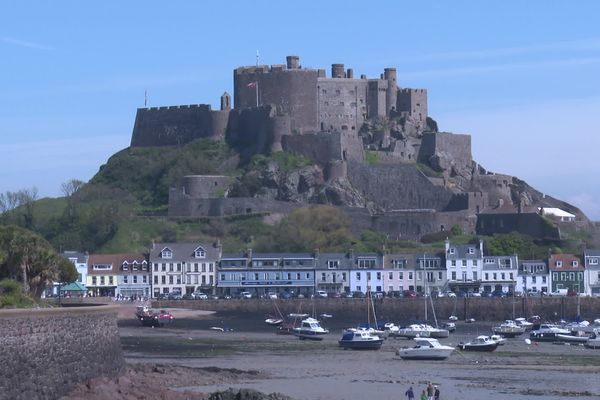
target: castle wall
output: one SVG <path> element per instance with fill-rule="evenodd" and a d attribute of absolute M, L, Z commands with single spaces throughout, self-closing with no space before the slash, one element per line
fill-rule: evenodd
<path fill-rule="evenodd" d="M 253 108 L 238 110 L 233 110 L 230 115 L 227 133 L 227 141 L 238 150 L 243 158 L 248 158 L 255 154 L 264 153 L 269 153 L 275 138 L 275 128 L 278 137 L 289 133 L 289 121 L 284 118 L 274 123 L 272 118 L 276 118 L 276 111 L 273 105 L 269 104 L 257 108 Z"/>
<path fill-rule="evenodd" d="M 559 229 L 546 222 L 543 217 L 536 213 L 507 213 L 505 214 L 479 214 L 477 218 L 476 233 L 482 235 L 505 234 L 513 232 L 518 232 L 522 234 L 528 235 L 534 238 L 556 240 L 560 239 Z"/>
<path fill-rule="evenodd" d="M 117 306 L 91 306 L 62 308 L 0 310 L 0 399 L 55 399 L 67 394 L 73 387 L 89 379 L 103 376 L 111 378 L 125 373 L 125 364 L 122 354 L 117 325 Z"/>
<path fill-rule="evenodd" d="M 205 199 L 208 198 L 223 197 L 223 193 L 229 186 L 231 178 L 226 176 L 206 175 L 189 175 L 183 177 L 183 188 L 182 186 L 183 193 L 192 197 Z"/>
<path fill-rule="evenodd" d="M 433 185 L 414 165 L 390 164 L 383 164 L 369 165 L 348 161 L 348 178 L 353 187 L 362 193 L 365 198 L 386 210 L 411 209 L 424 209 L 443 210 L 452 197 L 452 193 L 441 187 Z"/>
<path fill-rule="evenodd" d="M 210 105 L 185 105 L 181 106 L 146 108 L 141 108 L 137 110 L 131 143 L 131 147 L 176 145 L 186 143 L 199 138 L 222 138 L 224 134 L 224 123 L 228 118 L 228 111 L 212 111 Z"/>
<path fill-rule="evenodd" d="M 318 71 L 313 69 L 297 69 L 271 68 L 264 66 L 259 67 L 242 67 L 234 70 L 234 109 L 240 109 L 256 107 L 256 89 L 247 87 L 253 82 L 258 82 L 258 89 L 259 105 L 270 104 L 276 105 L 278 114 L 290 114 L 291 131 L 301 133 L 318 131 L 317 100 L 317 81 Z"/>
<path fill-rule="evenodd" d="M 345 131 L 358 132 L 366 119 L 367 111 L 367 80 L 342 78 L 328 79 L 319 78 L 317 84 L 319 124 L 319 129 L 323 131 Z"/>
<path fill-rule="evenodd" d="M 471 143 L 471 139 L 470 135 L 461 134 L 439 133 L 428 133 L 423 135 L 418 157 L 418 161 L 430 165 L 435 168 L 437 166 L 432 164 L 432 156 L 438 159 L 434 162 L 440 164 L 439 168 L 446 170 L 453 166 L 456 168 L 469 168 L 472 166 Z"/>
<path fill-rule="evenodd" d="M 396 109 L 401 115 L 406 113 L 415 117 L 419 121 L 425 122 L 428 115 L 427 90 L 425 89 L 412 89 L 404 88 L 397 91 L 397 102 Z"/>
<path fill-rule="evenodd" d="M 386 116 L 386 98 L 387 88 L 388 82 L 386 81 L 373 79 L 368 81 L 368 99 L 367 116 L 369 119 L 373 118 L 382 117 Z"/>
<path fill-rule="evenodd" d="M 330 133 L 320 132 L 320 133 L 284 136 L 282 139 L 283 150 L 300 154 L 322 167 L 326 167 L 330 161 L 341 160 L 348 160 L 361 161 L 364 159 L 362 142 L 356 133 L 350 132 L 334 132 Z"/>
<path fill-rule="evenodd" d="M 169 217 L 218 217 L 267 213 L 279 213 L 288 214 L 295 209 L 306 207 L 306 205 L 301 203 L 294 203 L 261 198 L 218 198 L 204 199 L 196 198 L 183 194 L 181 190 L 172 189 L 169 194 L 169 209 L 168 213 Z"/>

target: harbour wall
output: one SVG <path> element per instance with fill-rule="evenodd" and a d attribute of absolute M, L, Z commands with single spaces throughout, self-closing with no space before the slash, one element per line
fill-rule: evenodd
<path fill-rule="evenodd" d="M 577 297 L 529 297 L 527 298 L 506 298 L 439 298 L 433 300 L 437 321 L 446 321 L 450 315 L 456 315 L 461 321 L 471 317 L 479 321 L 500 321 L 513 318 L 513 306 L 514 308 L 514 317 L 529 317 L 537 314 L 545 321 L 555 321 L 562 318 L 569 320 L 575 319 L 577 315 Z M 317 314 L 326 313 L 345 320 L 362 320 L 366 318 L 367 308 L 366 299 L 296 299 L 275 301 L 267 299 L 153 301 L 152 305 L 156 308 L 172 307 L 198 309 L 227 313 L 244 314 L 253 314 L 262 317 L 276 314 L 275 304 L 284 316 L 290 313 L 312 313 L 313 304 Z M 405 323 L 424 319 L 425 300 L 421 298 L 383 298 L 374 300 L 378 320 L 386 320 L 398 323 Z M 599 317 L 600 298 L 580 298 L 580 313 L 582 318 L 590 321 Z M 433 321 L 431 302 L 428 301 L 429 322 Z"/>
<path fill-rule="evenodd" d="M 122 353 L 117 325 L 117 306 L 99 306 L 68 307 L 41 309 L 20 309 L 0 310 L 0 395 L 0 399 L 55 399 L 67 394 L 75 385 L 98 376 L 115 377 L 125 373 L 125 365 Z"/>

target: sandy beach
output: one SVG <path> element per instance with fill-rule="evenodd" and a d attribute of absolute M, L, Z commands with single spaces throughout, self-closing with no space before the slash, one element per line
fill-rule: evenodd
<path fill-rule="evenodd" d="M 526 336 L 512 339 L 492 353 L 455 352 L 449 359 L 442 361 L 408 361 L 400 359 L 395 353 L 397 348 L 411 345 L 412 340 L 388 338 L 379 351 L 356 351 L 340 349 L 337 344 L 343 326 L 351 326 L 351 321 L 337 321 L 333 318 L 325 323 L 332 331 L 323 341 L 301 341 L 294 337 L 275 334 L 273 328 L 266 325 L 262 316 L 242 314 L 238 315 L 172 309 L 176 321 L 170 326 L 161 328 L 142 327 L 124 308 L 119 325 L 123 349 L 128 365 L 139 371 L 144 364 L 151 376 L 156 365 L 161 365 L 161 384 L 186 395 L 181 398 L 189 398 L 194 394 L 201 398 L 207 393 L 230 388 L 252 388 L 266 393 L 279 392 L 296 399 L 402 399 L 409 386 L 420 393 L 430 381 L 439 386 L 442 399 L 470 400 L 483 399 L 561 399 L 575 397 L 579 399 L 597 399 L 600 395 L 600 350 L 591 350 L 584 347 L 546 343 L 527 345 L 524 340 Z M 452 345 L 490 331 L 491 324 L 469 324 L 458 322 L 456 333 L 440 342 Z M 168 379 L 171 368 L 179 377 L 188 375 L 189 379 Z M 226 328 L 229 332 L 210 330 L 213 326 Z"/>

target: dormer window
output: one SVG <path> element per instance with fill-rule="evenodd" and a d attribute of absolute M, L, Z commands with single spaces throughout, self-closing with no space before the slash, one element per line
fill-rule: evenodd
<path fill-rule="evenodd" d="M 137 261 L 134 261 L 132 266 L 132 270 L 137 271 L 138 269 L 138 265 Z"/>
<path fill-rule="evenodd" d="M 572 267 L 578 267 L 578 262 L 577 260 L 573 260 L 572 263 Z"/>
<path fill-rule="evenodd" d="M 144 260 L 142 263 L 142 270 L 147 270 L 147 262 Z"/>
<path fill-rule="evenodd" d="M 197 258 L 204 258 L 206 257 L 206 253 L 204 249 L 200 247 L 199 246 L 196 250 L 195 248 L 194 257 Z"/>
<path fill-rule="evenodd" d="M 167 248 L 166 248 L 161 251 L 161 258 L 167 259 L 171 259 L 173 255 L 171 249 Z"/>
<path fill-rule="evenodd" d="M 327 264 L 328 269 L 337 269 L 339 265 L 339 260 L 329 260 L 328 259 Z"/>
<path fill-rule="evenodd" d="M 558 266 L 559 268 L 562 267 L 562 262 L 561 260 L 557 260 L 555 264 L 557 268 Z"/>
<path fill-rule="evenodd" d="M 472 247 L 468 248 L 468 254 L 473 254 L 475 253 L 474 248 L 470 248 Z"/>
<path fill-rule="evenodd" d="M 122 268 L 125 272 L 126 271 L 129 269 L 127 261 L 125 261 L 124 263 L 123 261 Z"/>
<path fill-rule="evenodd" d="M 449 250 L 449 254 L 455 254 L 455 248 L 450 248 Z"/>
<path fill-rule="evenodd" d="M 590 258 L 589 260 L 589 264 L 592 265 L 598 265 L 599 263 L 598 258 Z"/>

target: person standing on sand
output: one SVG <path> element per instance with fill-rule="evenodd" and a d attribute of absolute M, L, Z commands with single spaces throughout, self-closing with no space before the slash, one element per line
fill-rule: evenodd
<path fill-rule="evenodd" d="M 420 400 L 428 400 L 428 398 L 425 390 L 423 390 L 421 396 L 420 395 Z"/>
<path fill-rule="evenodd" d="M 414 400 L 414 394 L 412 386 L 405 392 L 405 396 L 409 399 L 407 400 Z"/>
<path fill-rule="evenodd" d="M 429 400 L 433 400 L 434 394 L 434 388 L 432 383 L 430 381 L 429 383 L 426 390 L 427 390 L 427 399 Z"/>
<path fill-rule="evenodd" d="M 435 388 L 434 395 L 434 400 L 439 400 L 440 398 L 440 391 L 437 385 L 433 387 Z"/>

